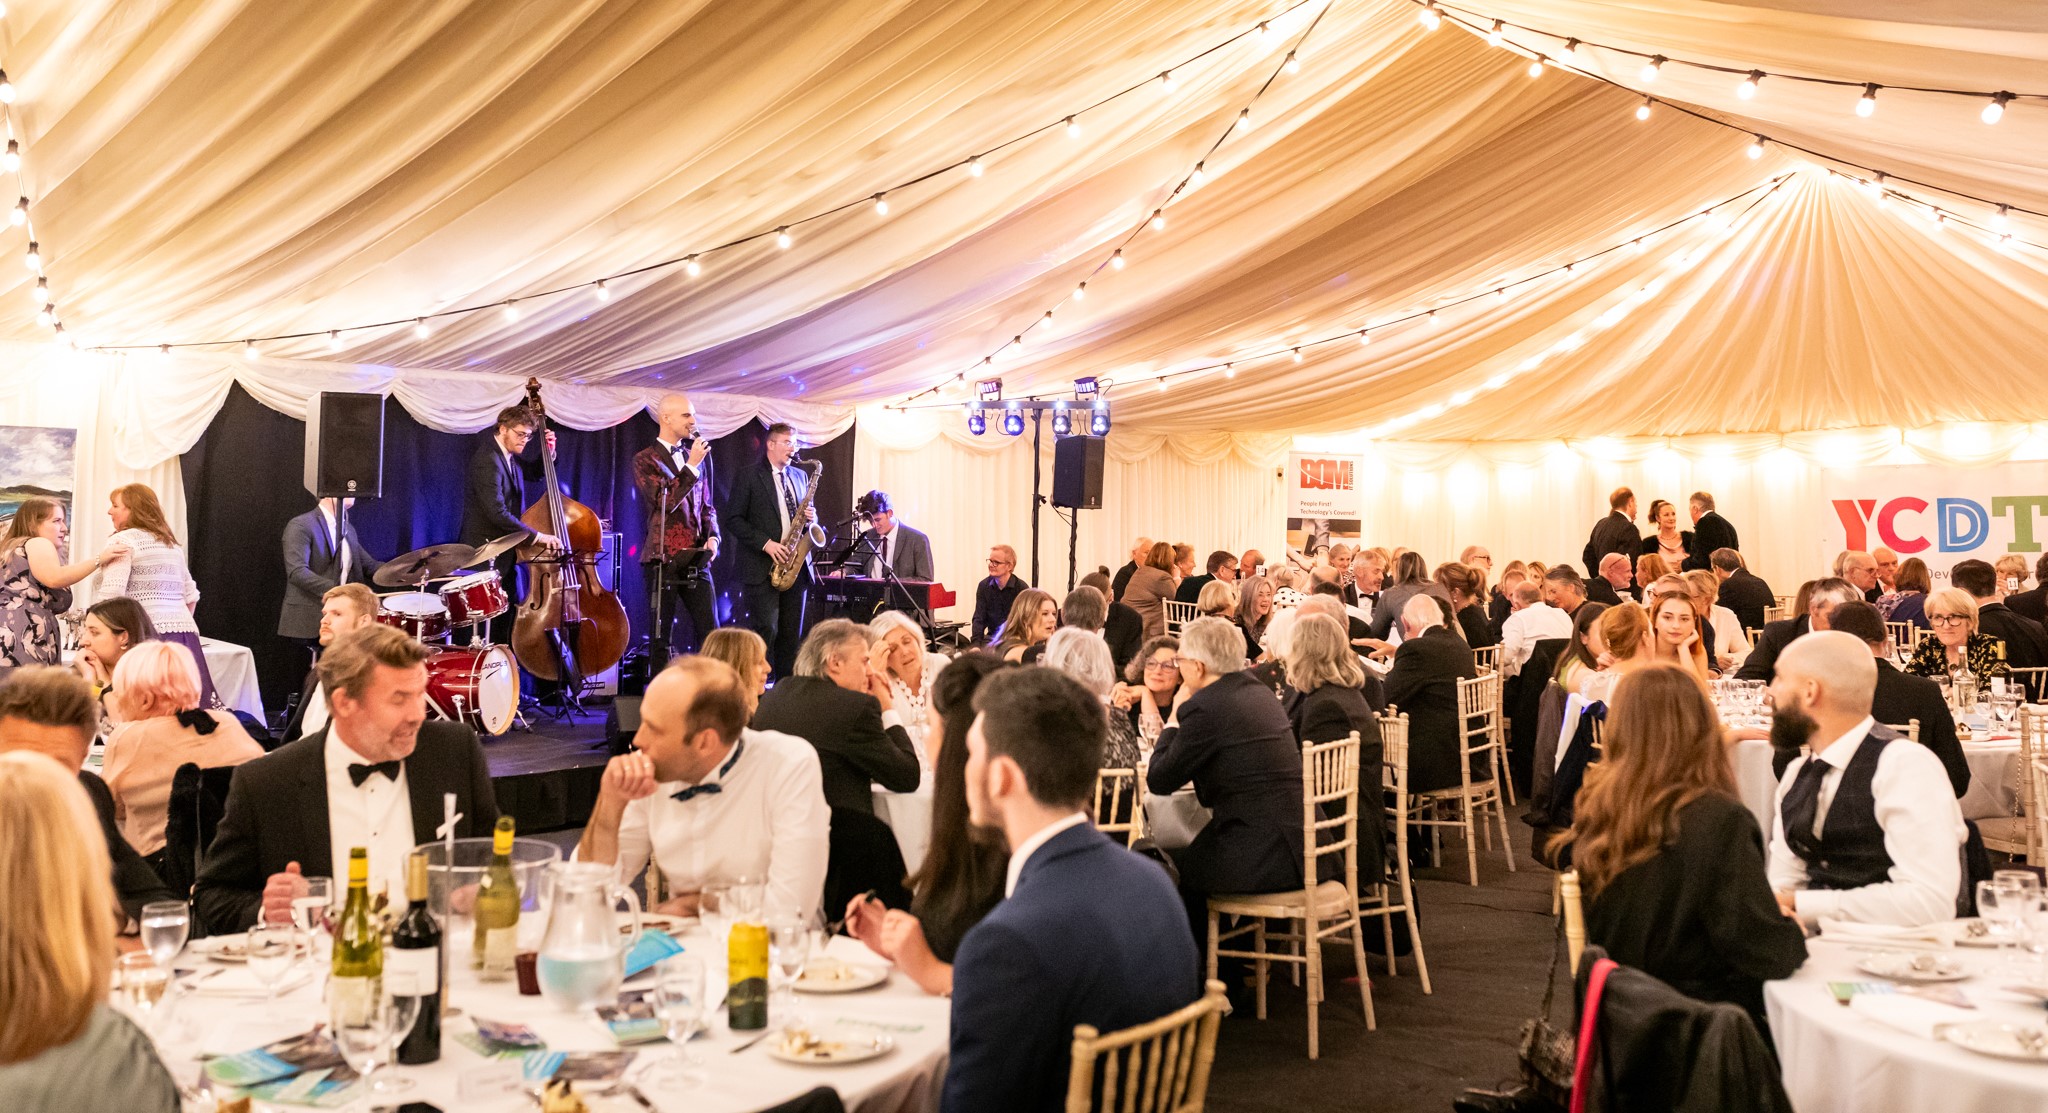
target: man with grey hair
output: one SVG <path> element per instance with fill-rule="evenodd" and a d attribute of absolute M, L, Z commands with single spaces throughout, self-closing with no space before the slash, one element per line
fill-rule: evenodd
<path fill-rule="evenodd" d="M 797 652 L 794 673 L 761 696 L 751 724 L 754 729 L 779 731 L 806 739 L 818 753 L 825 797 L 829 805 L 872 815 L 874 786 L 895 792 L 914 792 L 921 780 L 920 765 L 886 677 L 873 670 L 869 664 L 870 630 L 847 619 L 829 619 L 813 628 Z"/>
<path fill-rule="evenodd" d="M 1567 613 L 1543 601 L 1541 588 L 1536 582 L 1524 580 L 1510 591 L 1512 610 L 1502 627 L 1502 638 L 1499 662 L 1503 676 L 1513 677 L 1530 658 L 1536 642 L 1545 639 L 1569 639 L 1572 635 L 1572 619 Z"/>
<path fill-rule="evenodd" d="M 1136 538 L 1130 551 L 1131 559 L 1113 576 L 1111 598 L 1121 601 L 1129 581 L 1138 569 L 1146 560 L 1153 545 L 1151 537 L 1141 536 Z"/>
<path fill-rule="evenodd" d="M 1404 639 L 1396 651 L 1385 681 L 1387 699 L 1410 719 L 1410 788 L 1416 792 L 1454 787 L 1461 782 L 1458 761 L 1462 749 L 1457 710 L 1457 681 L 1477 676 L 1474 652 L 1459 634 L 1445 626 L 1442 609 L 1433 596 L 1417 595 L 1405 603 L 1400 616 Z"/>
<path fill-rule="evenodd" d="M 1597 575 L 1587 583 L 1586 599 L 1612 606 L 1617 605 L 1625 599 L 1634 600 L 1640 596 L 1640 589 L 1633 581 L 1633 562 L 1629 557 L 1616 553 L 1607 553 L 1599 562 Z"/>
<path fill-rule="evenodd" d="M 1823 918 L 1912 927 L 1954 918 L 1962 885 L 1962 846 L 1968 832 L 1940 760 L 1926 747 L 1900 743 L 1901 735 L 1875 722 L 1870 712 L 1877 676 L 1870 648 L 1850 633 L 1820 631 L 1797 638 L 1780 655 L 1770 691 L 1774 702 L 1773 746 L 1803 749 L 1779 784 L 1768 869 L 1781 910 L 1809 925 Z"/>
<path fill-rule="evenodd" d="M 1828 629 L 1828 617 L 1833 608 L 1840 603 L 1864 599 L 1864 593 L 1851 582 L 1840 578 L 1825 578 L 1814 582 L 1809 593 L 1807 614 L 1766 624 L 1758 634 L 1755 647 L 1737 672 L 1737 679 L 1770 681 L 1774 677 L 1777 659 L 1792 642 L 1812 631 Z"/>
<path fill-rule="evenodd" d="M 1878 581 L 1878 564 L 1870 553 L 1857 550 L 1845 550 L 1837 556 L 1833 566 L 1834 576 L 1847 581 L 1858 590 L 1865 601 L 1875 602 L 1881 591 Z"/>

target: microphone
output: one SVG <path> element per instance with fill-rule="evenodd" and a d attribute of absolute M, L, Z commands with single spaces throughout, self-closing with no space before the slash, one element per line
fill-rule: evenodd
<path fill-rule="evenodd" d="M 658 454 L 654 459 L 658 467 L 667 480 L 674 480 L 680 477 L 665 454 Z"/>

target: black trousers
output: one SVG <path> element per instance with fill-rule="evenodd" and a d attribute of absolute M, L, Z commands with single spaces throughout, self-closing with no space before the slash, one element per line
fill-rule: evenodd
<path fill-rule="evenodd" d="M 660 563 L 648 562 L 641 565 L 646 593 L 654 620 L 658 625 L 666 619 L 668 630 L 655 629 L 656 641 L 666 640 L 671 655 L 696 652 L 709 632 L 717 627 L 715 603 L 716 594 L 714 581 L 707 570 L 687 582 L 681 582 L 672 574 L 663 579 Z M 687 632 L 676 629 L 679 620 L 687 620 Z M 665 587 L 666 597 L 661 596 Z"/>
<path fill-rule="evenodd" d="M 806 599 L 813 580 L 807 568 L 792 587 L 780 592 L 769 582 L 746 584 L 744 590 L 753 628 L 767 644 L 769 659 L 775 679 L 779 680 L 792 675 L 795 658 L 804 633 L 804 615 Z"/>

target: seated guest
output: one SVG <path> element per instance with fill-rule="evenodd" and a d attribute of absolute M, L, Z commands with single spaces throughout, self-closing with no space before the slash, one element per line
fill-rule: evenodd
<path fill-rule="evenodd" d="M 1644 971 L 1697 999 L 1739 1004 L 1763 1025 L 1762 983 L 1790 976 L 1807 957 L 1803 931 L 1776 904 L 1765 868 L 1765 847 L 1756 820 L 1737 797 L 1716 714 L 1703 689 L 1684 671 L 1662 663 L 1640 669 L 1617 685 L 1605 724 L 1602 760 L 1588 767 L 1566 836 L 1586 901 L 1586 941 L 1605 948 L 1613 960 Z"/>
<path fill-rule="evenodd" d="M 818 909 L 827 869 L 830 820 L 817 755 L 801 738 L 773 731 L 745 729 L 748 698 L 745 683 L 731 667 L 712 658 L 678 656 L 647 686 L 632 752 L 611 758 L 603 775 L 599 796 L 575 853 L 580 860 L 618 865 L 624 882 L 639 876 L 651 855 L 665 877 L 671 898 L 653 909 L 666 915 L 695 915 L 702 888 L 718 879 L 753 877 L 766 879 L 766 907 L 810 913 Z"/>
<path fill-rule="evenodd" d="M 1173 546 L 1174 558 L 1174 576 L 1177 590 L 1180 582 L 1194 575 L 1194 550 L 1191 544 L 1176 542 Z"/>
<path fill-rule="evenodd" d="M 1697 615 L 1689 595 L 1679 591 L 1652 591 L 1650 595 L 1649 611 L 1651 631 L 1649 660 L 1674 663 L 1693 675 L 1703 684 L 1712 677 L 1713 672 L 1699 627 Z"/>
<path fill-rule="evenodd" d="M 921 867 L 908 881 L 913 894 L 910 911 L 891 910 L 863 894 L 845 909 L 845 932 L 890 961 L 927 992 L 937 996 L 952 996 L 954 959 L 965 934 L 1002 900 L 1008 854 L 997 833 L 969 825 L 966 789 L 967 733 L 973 722 L 972 698 L 986 677 L 1005 668 L 1000 659 L 985 653 L 966 653 L 945 666 L 933 687 L 933 771 L 932 840 Z"/>
<path fill-rule="evenodd" d="M 1068 593 L 1060 607 L 1061 629 L 1072 628 L 1101 637 L 1105 637 L 1105 630 L 1110 604 L 1105 595 L 1096 587 L 1083 583 Z M 1025 650 L 1020 663 L 1031 664 L 1040 662 L 1050 646 L 1050 640 Z"/>
<path fill-rule="evenodd" d="M 151 641 L 125 654 L 114 672 L 124 721 L 112 734 L 104 754 L 103 775 L 115 799 L 117 820 L 126 839 L 161 874 L 172 779 L 180 766 L 189 763 L 205 769 L 239 765 L 264 755 L 231 711 L 200 709 L 200 677 L 188 651 L 171 643 Z"/>
<path fill-rule="evenodd" d="M 1820 631 L 1793 641 L 1781 657 L 1770 691 L 1774 702 L 1773 745 L 1804 747 L 1807 755 L 1792 761 L 1779 785 L 1768 869 L 1781 909 L 1809 925 L 1824 917 L 1865 923 L 1917 926 L 1954 918 L 1961 886 L 1961 850 L 1967 831 L 1941 762 L 1927 748 L 1906 742 L 1871 716 L 1877 667 L 1866 643 L 1847 633 Z"/>
<path fill-rule="evenodd" d="M 1198 617 L 1220 617 L 1233 621 L 1241 598 L 1236 583 L 1213 580 L 1201 590 L 1196 602 Z"/>
<path fill-rule="evenodd" d="M 2002 601 L 2023 591 L 2028 572 L 2024 558 L 2015 553 L 2008 553 L 1996 558 L 1992 563 L 1996 580 L 1998 598 Z M 1880 583 L 1884 581 L 1883 569 L 1880 564 Z"/>
<path fill-rule="evenodd" d="M 874 639 L 870 654 L 870 668 L 888 684 L 921 765 L 929 767 L 926 747 L 928 735 L 927 714 L 931 685 L 947 660 L 944 655 L 927 651 L 923 630 L 902 611 L 887 610 L 879 613 L 866 624 Z"/>
<path fill-rule="evenodd" d="M 1208 554 L 1205 574 L 1189 576 L 1181 580 L 1174 596 L 1174 601 L 1182 603 L 1198 603 L 1205 586 L 1214 582 L 1229 584 L 1236 582 L 1237 557 L 1231 553 L 1219 550 Z"/>
<path fill-rule="evenodd" d="M 1305 600 L 1310 581 L 1308 572 L 1302 568 L 1291 565 L 1269 571 L 1267 578 L 1275 585 L 1274 607 L 1278 610 L 1291 610 Z"/>
<path fill-rule="evenodd" d="M 1134 660 L 1125 669 L 1125 683 L 1112 690 L 1111 707 L 1124 711 L 1140 738 L 1148 741 L 1157 738 L 1174 704 L 1181 682 L 1181 674 L 1176 663 L 1180 641 L 1171 635 L 1148 639 Z"/>
<path fill-rule="evenodd" d="M 1976 628 L 1979 633 L 2003 642 L 2003 661 L 2010 669 L 2029 669 L 2048 666 L 2048 633 L 2041 624 L 2013 612 L 2001 599 L 1999 582 L 1993 567 L 1980 560 L 1963 560 L 1951 568 L 1951 582 L 1955 588 L 1970 593 L 1977 607 Z M 2040 695 L 2030 683 L 2027 695 L 2030 700 Z"/>
<path fill-rule="evenodd" d="M 1143 632 L 1143 621 L 1134 610 L 1110 597 L 1110 584 L 1106 571 L 1100 569 L 1082 577 L 1076 586 L 1092 587 L 1108 599 L 1106 615 L 1100 627 L 1119 670 L 1124 669 L 1137 654 L 1145 638 Z"/>
<path fill-rule="evenodd" d="M 1618 553 L 1610 553 L 1603 556 L 1597 568 L 1597 575 L 1586 583 L 1587 599 L 1613 606 L 1624 600 L 1634 600 L 1638 593 L 1633 577 L 1633 565 L 1631 559 Z"/>
<path fill-rule="evenodd" d="M 1354 558 L 1351 569 L 1356 593 L 1347 593 L 1347 604 L 1356 616 L 1370 623 L 1377 615 L 1381 599 L 1388 559 L 1384 551 L 1376 548 L 1362 549 Z"/>
<path fill-rule="evenodd" d="M 392 627 L 373 624 L 337 639 L 321 657 L 319 678 L 331 701 L 328 726 L 236 768 L 214 841 L 203 859 L 194 890 L 194 914 L 215 935 L 243 931 L 257 922 L 291 922 L 293 900 L 306 895 L 305 875 L 344 879 L 351 847 L 367 847 L 372 895 L 382 890 L 396 908 L 403 905 L 406 860 L 413 847 L 432 838 L 444 815 L 443 794 L 453 792 L 461 818 L 455 837 L 487 837 L 496 825 L 497 809 L 489 769 L 475 731 L 462 723 L 426 720 L 426 660 L 434 650 Z"/>
<path fill-rule="evenodd" d="M 141 605 L 126 597 L 102 599 L 88 608 L 80 627 L 80 646 L 73 666 L 98 694 L 102 710 L 102 731 L 109 731 L 120 722 L 112 697 L 113 674 L 121 658 L 129 650 L 154 637 L 155 631 Z"/>
<path fill-rule="evenodd" d="M 1957 737 L 1954 720 L 1938 685 L 1929 679 L 1900 671 L 1889 659 L 1889 631 L 1874 606 L 1859 601 L 1838 604 L 1830 614 L 1829 628 L 1856 636 L 1869 646 L 1878 667 L 1871 712 L 1877 723 L 1901 730 L 1913 720 L 1918 720 L 1918 741 L 1932 751 L 1943 764 L 1958 800 L 1966 794 L 1970 783 L 1970 770 Z"/>
<path fill-rule="evenodd" d="M 1571 639 L 1559 657 L 1553 676 L 1563 688 L 1569 691 L 1577 691 L 1585 676 L 1599 669 L 1604 646 L 1600 643 L 1598 625 L 1609 607 L 1603 604 L 1587 603 L 1579 608 L 1572 620 Z"/>
<path fill-rule="evenodd" d="M 1833 576 L 1846 580 L 1861 593 L 1864 600 L 1873 602 L 1882 594 L 1878 582 L 1878 566 L 1872 554 L 1857 550 L 1846 550 L 1838 554 L 1833 566 Z"/>
<path fill-rule="evenodd" d="M 1301 605 L 1303 609 L 1311 608 L 1319 598 L 1331 601 L 1327 613 L 1337 620 L 1346 633 L 1347 641 L 1353 643 L 1367 638 L 1369 634 L 1369 623 L 1357 617 L 1342 603 L 1342 586 L 1335 581 L 1321 578 L 1331 570 L 1319 569 L 1315 576 L 1316 581 L 1311 589 L 1310 598 Z"/>
<path fill-rule="evenodd" d="M 1359 595 L 1354 567 L 1358 555 L 1353 546 L 1341 542 L 1332 545 L 1328 552 L 1329 566 L 1336 570 L 1339 584 L 1341 588 L 1340 597 L 1347 609 L 1359 605 Z"/>
<path fill-rule="evenodd" d="M 1809 580 L 1802 583 L 1795 593 L 1792 605 L 1792 618 L 1805 617 L 1809 611 L 1809 599 L 1818 580 Z"/>
<path fill-rule="evenodd" d="M 874 815 L 873 792 L 876 785 L 891 792 L 913 792 L 921 782 L 921 769 L 889 684 L 869 668 L 867 630 L 846 619 L 829 619 L 816 625 L 801 644 L 792 676 L 778 683 L 760 699 L 751 724 L 757 730 L 782 732 L 806 739 L 818 752 L 826 801 L 832 806 Z"/>
<path fill-rule="evenodd" d="M 1431 594 L 1449 601 L 1449 592 L 1430 579 L 1427 564 L 1418 552 L 1402 552 L 1394 562 L 1395 582 L 1382 590 L 1370 627 L 1369 636 L 1380 641 L 1390 641 L 1396 622 L 1401 621 L 1407 600 L 1419 594 Z"/>
<path fill-rule="evenodd" d="M 378 599 L 365 584 L 352 583 L 330 588 L 322 598 L 318 631 L 318 646 L 323 651 L 342 636 L 371 624 L 378 612 Z M 316 665 L 309 669 L 295 708 L 282 736 L 287 742 L 321 729 L 326 725 L 329 713 L 327 694 L 320 681 L 316 655 Z"/>
<path fill-rule="evenodd" d="M 705 636 L 698 655 L 725 663 L 739 675 L 747 704 L 747 716 L 750 720 L 758 705 L 759 697 L 766 689 L 766 681 L 770 671 L 766 644 L 759 634 L 747 627 L 727 626 L 718 628 Z"/>
<path fill-rule="evenodd" d="M 1235 623 L 1245 643 L 1247 658 L 1256 662 L 1263 653 L 1262 643 L 1274 616 L 1276 589 L 1271 579 L 1261 576 L 1239 583 L 1240 596 Z"/>
<path fill-rule="evenodd" d="M 1513 592 L 1517 586 L 1529 580 L 1526 564 L 1521 561 L 1510 561 L 1503 571 L 1499 582 L 1494 586 L 1487 604 L 1488 621 L 1497 640 L 1503 636 L 1505 621 L 1515 610 Z"/>
<path fill-rule="evenodd" d="M 1927 597 L 1931 590 L 1931 575 L 1925 562 L 1916 556 L 1902 561 L 1895 574 L 1892 591 L 1880 597 L 1876 606 L 1886 622 L 1909 622 L 1921 630 L 1930 628 L 1924 611 Z M 2008 606 L 2013 605 L 2011 600 L 2024 598 L 2027 593 L 2008 599 Z M 2015 613 L 2023 613 L 2018 606 L 2014 606 Z"/>
<path fill-rule="evenodd" d="M 1069 675 L 1102 700 L 1109 723 L 1104 760 L 1104 769 L 1135 769 L 1142 759 L 1140 738 L 1129 716 L 1111 711 L 1110 702 L 1116 684 L 1114 667 L 1106 645 L 1098 634 L 1067 626 L 1053 636 L 1040 663 Z"/>
<path fill-rule="evenodd" d="M 1449 563 L 1438 566 L 1434 579 L 1449 595 L 1459 631 L 1472 648 L 1488 647 L 1498 644 L 1481 606 L 1484 589 L 1482 575 L 1470 565 Z"/>
<path fill-rule="evenodd" d="M 1361 690 L 1366 674 L 1336 618 L 1321 613 L 1304 615 L 1296 624 L 1285 659 L 1285 679 L 1290 694 L 1284 706 L 1298 744 L 1337 741 L 1357 732 L 1359 744 L 1360 785 L 1374 785 L 1385 761 L 1378 721 Z M 1377 807 L 1360 817 L 1357 872 L 1361 885 L 1373 885 L 1384 875 L 1385 821 Z M 1360 800 L 1376 801 L 1377 793 L 1362 790 Z"/>
<path fill-rule="evenodd" d="M 68 670 L 48 666 L 19 669 L 0 682 L 0 753 L 27 751 L 46 755 L 74 773 L 97 813 L 103 851 L 111 865 L 112 890 L 130 928 L 138 926 L 143 905 L 177 898 L 123 837 L 117 824 L 113 796 L 100 776 L 82 769 L 98 726 L 98 707 L 87 684 Z"/>
<path fill-rule="evenodd" d="M 1442 613 L 1433 598 L 1414 595 L 1403 608 L 1402 621 L 1405 638 L 1394 655 L 1393 665 L 1385 679 L 1387 701 L 1410 718 L 1410 790 L 1423 793 L 1461 784 L 1459 766 L 1462 742 L 1458 713 L 1457 681 L 1478 675 L 1471 647 L 1443 624 Z"/>
<path fill-rule="evenodd" d="M 1580 672 L 1567 689 L 1587 699 L 1605 702 L 1611 698 L 1613 686 L 1627 673 L 1651 663 L 1653 633 L 1647 611 L 1639 604 L 1625 603 L 1605 610 L 1586 645 L 1594 654 L 1595 670 Z"/>
<path fill-rule="evenodd" d="M 988 576 L 977 584 L 970 634 L 973 644 L 982 645 L 994 636 L 1009 614 L 1017 594 L 1031 586 L 1013 574 L 1016 564 L 1016 552 L 1011 546 L 998 544 L 992 547 L 987 558 Z"/>
<path fill-rule="evenodd" d="M 1845 580 L 1837 578 L 1827 578 L 1812 582 L 1807 593 L 1807 610 L 1795 617 L 1766 624 L 1757 636 L 1756 644 L 1736 674 L 1739 679 L 1769 681 L 1774 675 L 1776 658 L 1788 644 L 1812 630 L 1826 630 L 1827 615 L 1838 604 L 1863 598 L 1863 593 Z M 1724 588 L 1734 580 L 1724 580 Z"/>
<path fill-rule="evenodd" d="M 1064 1108 L 1074 1027 L 1082 1023 L 1108 1033 L 1169 1014 L 1198 999 L 1200 957 L 1165 872 L 1094 830 L 1086 815 L 1100 762 L 1104 723 L 1098 702 L 1066 676 L 1049 669 L 1020 669 L 991 675 L 976 694 L 965 777 L 972 824 L 999 830 L 1009 851 L 1005 898 L 967 933 L 955 958 L 948 1062 L 940 1108 L 943 1113 L 983 1113 L 994 1110 L 1056 1111 Z"/>
<path fill-rule="evenodd" d="M 1642 539 L 1638 555 L 1657 555 L 1666 569 L 1658 575 L 1681 572 L 1690 559 L 1694 541 L 1693 530 L 1679 530 L 1676 506 L 1665 500 L 1659 499 L 1652 502 L 1648 521 L 1654 531 Z M 1646 579 L 1639 575 L 1638 583 L 1652 583 L 1655 577 Z"/>
<path fill-rule="evenodd" d="M 1020 662 L 1026 650 L 1043 643 L 1060 624 L 1057 603 L 1049 592 L 1033 588 L 1019 593 L 1003 626 L 998 632 L 993 649 L 1007 661 Z"/>
<path fill-rule="evenodd" d="M 1262 574 L 1261 570 L 1265 562 L 1265 557 L 1261 552 L 1255 549 L 1249 549 L 1240 558 L 1238 570 L 1237 581 L 1241 583 L 1248 581 Z"/>
<path fill-rule="evenodd" d="M 7 926 L 0 937 L 0 1108 L 41 1113 L 84 1113 L 107 1110 L 177 1113 L 181 1108 L 179 1091 L 148 1036 L 106 1002 L 113 976 L 117 914 L 105 881 L 111 863 L 99 841 L 92 803 L 71 772 L 55 760 L 35 752 L 0 753 L 0 846 L 7 847 L 7 866 L 0 870 L 0 907 L 7 908 Z"/>
<path fill-rule="evenodd" d="M 1165 632 L 1164 601 L 1175 598 L 1174 561 L 1173 547 L 1164 541 L 1153 545 L 1144 562 L 1127 581 L 1119 599 L 1138 613 L 1143 621 L 1146 636 L 1156 636 Z"/>
<path fill-rule="evenodd" d="M 1150 537 L 1139 536 L 1134 542 L 1130 552 L 1130 561 L 1119 569 L 1112 580 L 1112 598 L 1123 602 L 1127 583 L 1138 568 L 1145 564 L 1149 558 L 1154 543 Z"/>
<path fill-rule="evenodd" d="M 1589 601 L 1588 586 L 1570 566 L 1561 564 L 1546 570 L 1540 579 L 1544 601 L 1576 621 L 1580 607 Z M 1615 605 L 1611 603 L 1603 603 L 1602 607 Z"/>
<path fill-rule="evenodd" d="M 1711 665 L 1718 671 L 1730 671 L 1746 657 L 1750 647 L 1739 621 L 1732 612 L 1718 604 L 1720 583 L 1711 571 L 1695 570 L 1683 573 L 1682 578 L 1701 626 Z"/>
<path fill-rule="evenodd" d="M 1926 611 L 1934 636 L 1921 638 L 1907 666 L 1908 672 L 1925 677 L 1945 677 L 1953 675 L 1958 669 L 1967 669 L 1980 683 L 2009 674 L 2009 664 L 1999 656 L 1999 639 L 1978 630 L 1978 604 L 1968 591 L 1952 587 L 1935 591 L 1928 596 Z"/>
<path fill-rule="evenodd" d="M 1767 610 L 1776 606 L 1775 596 L 1768 584 L 1748 571 L 1739 552 L 1733 549 L 1717 549 L 1710 555 L 1710 566 L 1721 585 L 1720 600 L 1737 618 L 1745 632 L 1763 629 Z"/>
<path fill-rule="evenodd" d="M 2048 623 L 2048 554 L 2044 554 L 2035 564 L 2035 587 L 2006 597 L 2005 602 L 2016 613 L 2037 622 Z M 1904 564 L 1899 571 L 1904 573 Z M 1898 590 L 1904 590 L 1902 585 Z"/>
<path fill-rule="evenodd" d="M 1501 648 L 1498 659 L 1503 676 L 1515 676 L 1529 659 L 1536 642 L 1545 639 L 1568 638 L 1572 636 L 1572 618 L 1563 611 L 1543 601 L 1541 587 L 1535 582 L 1521 580 L 1511 590 L 1513 609 L 1502 626 Z"/>

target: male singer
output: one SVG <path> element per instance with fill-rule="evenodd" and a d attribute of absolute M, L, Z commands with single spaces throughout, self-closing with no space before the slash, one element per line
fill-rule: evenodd
<path fill-rule="evenodd" d="M 711 500 L 712 486 L 707 472 L 711 440 L 697 436 L 697 418 L 691 401 L 685 394 L 669 394 L 657 402 L 658 442 L 633 456 L 633 476 L 648 518 L 647 538 L 639 553 L 648 599 L 656 617 L 655 641 L 672 652 L 693 653 L 716 624 L 715 589 L 708 564 L 685 581 L 667 564 L 681 551 L 701 547 L 715 555 L 719 542 L 717 515 Z M 674 622 L 680 611 L 689 617 L 689 637 L 671 640 Z"/>
<path fill-rule="evenodd" d="M 524 497 L 520 466 L 516 457 L 526 450 L 538 423 L 526 405 L 513 405 L 499 413 L 494 434 L 476 449 L 468 468 L 460 542 L 477 548 L 492 540 L 513 533 L 525 533 L 544 548 L 560 548 L 560 542 L 550 534 L 532 532 L 521 520 Z M 517 586 L 514 554 L 507 552 L 494 562 L 510 600 L 516 605 L 490 622 L 490 641 L 500 644 L 508 643 L 518 601 L 522 598 Z M 548 433 L 548 448 L 553 449 L 553 432 Z"/>
<path fill-rule="evenodd" d="M 779 592 L 770 581 L 776 565 L 790 556 L 783 543 L 801 506 L 804 520 L 814 532 L 814 544 L 823 544 L 822 531 L 816 530 L 816 506 L 805 506 L 809 476 L 800 468 L 790 465 L 796 450 L 793 428 L 783 422 L 768 426 L 764 461 L 744 471 L 732 486 L 724 512 L 725 523 L 741 546 L 738 554 L 744 593 L 755 629 L 768 644 L 771 664 L 777 680 L 791 675 L 802 636 L 805 598 L 814 579 L 808 558 L 802 562 L 794 585 Z"/>
<path fill-rule="evenodd" d="M 322 601 L 328 590 L 352 582 L 366 582 L 382 563 L 365 550 L 348 516 L 354 498 L 319 498 L 316 508 L 289 520 L 282 534 L 282 545 L 287 581 L 278 627 L 278 635 L 309 647 L 319 633 L 322 620 Z"/>
<path fill-rule="evenodd" d="M 866 516 L 870 526 L 859 535 L 855 551 L 862 555 L 861 575 L 879 580 L 885 577 L 884 568 L 889 568 L 899 580 L 931 581 L 936 579 L 928 535 L 897 521 L 889 495 L 876 489 L 861 497 L 855 507 L 858 514 Z"/>

